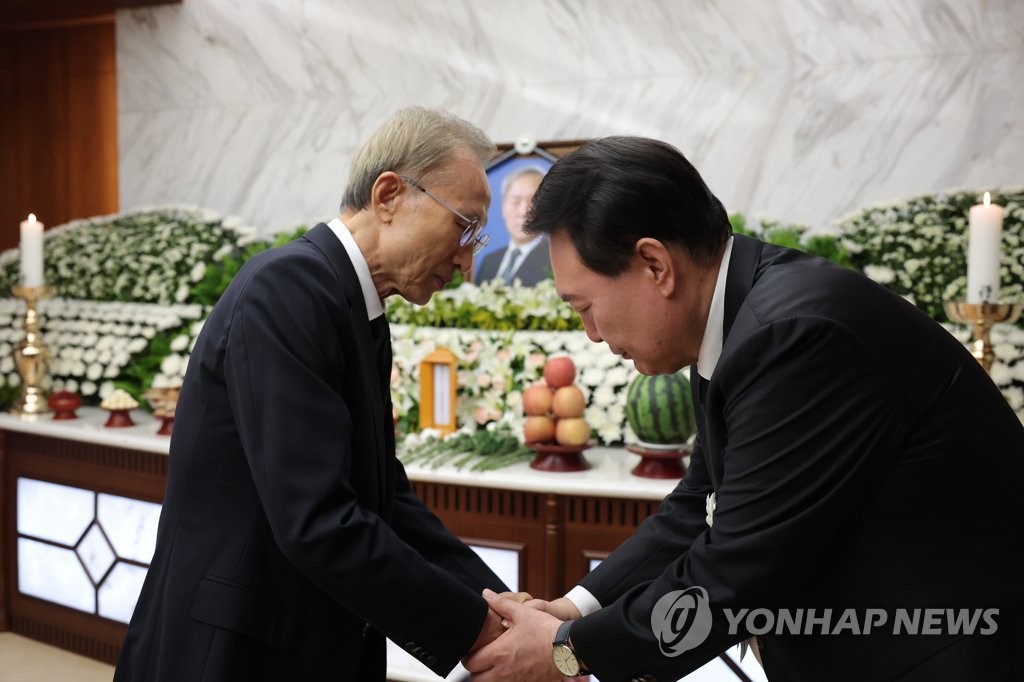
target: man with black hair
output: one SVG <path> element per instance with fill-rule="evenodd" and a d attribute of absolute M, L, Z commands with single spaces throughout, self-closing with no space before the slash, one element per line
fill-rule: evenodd
<path fill-rule="evenodd" d="M 480 680 L 556 679 L 588 669 L 604 682 L 623 680 L 677 680 L 758 630 L 736 613 L 814 608 L 810 630 L 758 632 L 761 658 L 769 680 L 936 682 L 1021 679 L 1024 524 L 1024 427 L 981 366 L 953 336 L 907 301 L 859 274 L 806 254 L 732 234 L 725 210 L 684 156 L 666 142 L 616 136 L 591 142 L 555 163 L 537 192 L 528 231 L 549 236 L 556 289 L 578 311 L 589 339 L 632 361 L 642 374 L 671 373 L 689 365 L 699 428 L 687 475 L 637 532 L 562 599 L 524 605 L 487 593 L 488 602 L 511 625 L 504 635 L 464 661 Z M 935 614 L 928 635 L 893 634 L 899 611 Z M 861 630 L 869 609 L 888 617 L 883 626 Z M 971 635 L 953 622 L 959 613 L 976 622 Z M 836 629 L 839 614 L 849 611 L 856 624 Z M 819 625 L 825 612 L 836 615 L 827 628 Z"/>

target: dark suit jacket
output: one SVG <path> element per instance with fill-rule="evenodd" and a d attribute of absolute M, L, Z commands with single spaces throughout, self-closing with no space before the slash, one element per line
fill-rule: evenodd
<path fill-rule="evenodd" d="M 154 556 L 121 653 L 115 680 L 213 681 L 218 680 L 384 680 L 385 672 L 384 636 L 388 636 L 437 673 L 445 676 L 476 639 L 487 611 L 481 588 L 506 589 L 476 555 L 448 532 L 412 493 L 402 465 L 396 459 L 386 367 L 380 367 L 357 276 L 341 242 L 323 223 L 291 244 L 255 256 L 241 269 L 209 317 L 192 354 L 178 408 L 171 445 L 169 477 Z"/>
<path fill-rule="evenodd" d="M 551 278 L 552 274 L 548 238 L 544 237 L 540 243 L 530 252 L 515 273 L 514 278 L 518 278 L 524 286 L 533 286 L 545 279 Z M 483 259 L 479 269 L 474 278 L 475 283 L 480 283 L 500 277 L 498 270 L 502 260 L 509 247 L 506 247 L 488 254 Z"/>
<path fill-rule="evenodd" d="M 889 622 L 865 635 L 822 636 L 771 632 L 760 637 L 769 680 L 944 681 L 1021 679 L 1024 531 L 1024 427 L 976 360 L 952 336 L 909 303 L 858 274 L 802 254 L 737 235 L 727 277 L 724 348 L 707 390 L 688 474 L 638 532 L 582 582 L 605 607 L 575 624 L 570 636 L 582 660 L 604 682 L 633 679 L 676 680 L 750 634 L 745 629 L 730 637 L 723 609 L 833 609 L 833 627 L 844 609 L 886 609 Z M 674 658 L 663 655 L 652 631 L 652 607 L 665 593 L 701 585 L 709 595 L 714 627 L 705 643 Z M 996 634 L 953 635 L 892 635 L 896 609 L 955 608 L 999 609 Z M 705 499 L 712 490 L 718 498 L 712 529 L 705 524 Z M 691 366 L 696 399 L 702 382 Z"/>

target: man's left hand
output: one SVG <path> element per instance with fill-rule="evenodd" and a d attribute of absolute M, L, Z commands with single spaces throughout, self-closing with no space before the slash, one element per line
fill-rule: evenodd
<path fill-rule="evenodd" d="M 472 680 L 479 682 L 520 682 L 524 679 L 535 680 L 563 680 L 562 676 L 554 665 L 552 658 L 552 646 L 560 621 L 551 615 L 499 595 L 489 590 L 484 590 L 483 595 L 492 610 L 500 616 L 508 629 L 492 643 L 469 655 L 462 663 L 473 675 Z"/>

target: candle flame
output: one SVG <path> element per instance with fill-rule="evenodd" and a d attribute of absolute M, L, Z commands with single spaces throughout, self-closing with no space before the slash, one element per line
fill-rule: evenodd
<path fill-rule="evenodd" d="M 983 201 L 984 205 L 989 205 L 991 201 L 990 194 L 987 190 L 983 197 Z"/>
<path fill-rule="evenodd" d="M 28 216 L 28 222 L 33 223 L 37 222 L 36 221 L 36 217 L 34 213 L 30 213 Z"/>

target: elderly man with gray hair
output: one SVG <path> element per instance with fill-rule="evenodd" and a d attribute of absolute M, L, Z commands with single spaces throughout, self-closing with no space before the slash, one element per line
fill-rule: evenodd
<path fill-rule="evenodd" d="M 466 653 L 496 637 L 503 627 L 480 595 L 482 588 L 505 589 L 498 577 L 417 499 L 396 456 L 389 385 L 392 345 L 381 301 L 393 294 L 422 305 L 460 270 L 469 271 L 474 252 L 487 241 L 481 231 L 491 197 L 483 164 L 493 153 L 492 144 L 478 128 L 445 112 L 413 107 L 398 112 L 370 137 L 355 155 L 340 215 L 290 244 L 255 255 L 238 273 L 210 315 L 192 353 L 176 413 L 168 480 L 155 553 L 126 637 L 115 676 L 117 681 L 385 680 L 387 636 L 437 674 L 446 676 Z"/>

